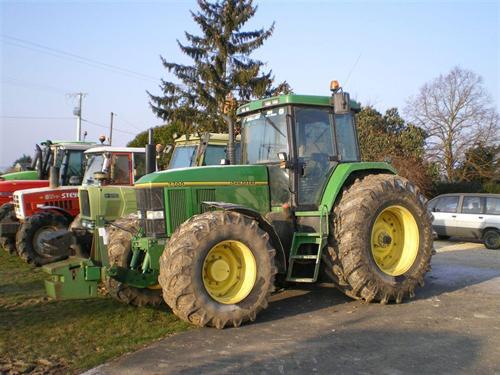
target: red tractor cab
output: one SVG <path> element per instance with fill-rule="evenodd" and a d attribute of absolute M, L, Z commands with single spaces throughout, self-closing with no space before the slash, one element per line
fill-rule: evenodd
<path fill-rule="evenodd" d="M 48 253 L 42 246 L 43 241 L 54 231 L 67 230 L 70 226 L 78 226 L 80 209 L 78 193 L 78 186 L 60 186 L 56 183 L 49 187 L 19 190 L 14 193 L 15 214 L 17 219 L 16 238 L 16 245 L 18 254 L 29 263 L 33 263 L 38 266 L 49 263 L 70 255 L 67 251 L 56 249 L 52 253 Z M 83 176 L 78 182 L 84 185 L 110 185 L 129 186 L 133 185 L 135 180 L 145 174 L 145 149 L 107 146 L 100 146 L 85 150 L 85 172 Z M 96 179 L 101 174 L 104 178 Z M 68 245 L 65 249 L 71 248 Z"/>
<path fill-rule="evenodd" d="M 60 172 L 58 176 L 59 183 L 63 185 L 67 185 L 71 184 L 80 185 L 84 171 L 83 152 L 97 144 L 90 142 L 62 141 L 46 141 L 36 146 L 36 150 L 30 170 L 2 176 L 0 180 L 0 246 L 10 252 L 15 252 L 15 235 L 18 226 L 13 204 L 12 199 L 15 191 L 33 188 L 43 188 L 49 185 L 48 179 L 50 167 L 55 166 L 59 167 Z M 26 179 L 17 179 L 18 175 L 23 175 Z M 37 179 L 32 179 L 34 172 L 36 175 Z"/>

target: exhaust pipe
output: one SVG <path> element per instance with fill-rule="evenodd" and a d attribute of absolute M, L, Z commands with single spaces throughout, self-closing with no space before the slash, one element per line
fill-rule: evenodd
<path fill-rule="evenodd" d="M 50 167 L 49 180 L 49 187 L 52 189 L 59 187 L 59 171 L 60 171 L 59 167 L 53 166 Z"/>
<path fill-rule="evenodd" d="M 146 174 L 149 174 L 155 172 L 157 168 L 156 167 L 156 149 L 153 138 L 153 128 L 148 129 L 148 135 L 149 141 L 145 148 L 146 166 Z"/>
<path fill-rule="evenodd" d="M 236 163 L 235 158 L 235 154 L 234 133 L 234 123 L 230 116 L 223 114 L 222 116 L 226 123 L 228 127 L 228 144 L 227 149 L 228 157 L 230 164 L 231 165 L 237 164 Z"/>
<path fill-rule="evenodd" d="M 42 157 L 42 151 L 39 145 L 37 144 L 35 148 L 35 157 L 32 163 L 32 170 L 37 170 L 38 179 L 43 179 L 42 172 L 43 167 L 42 164 L 43 164 Z"/>

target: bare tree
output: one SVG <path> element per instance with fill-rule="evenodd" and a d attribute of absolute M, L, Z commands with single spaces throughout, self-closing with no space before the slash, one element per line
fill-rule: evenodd
<path fill-rule="evenodd" d="M 426 131 L 428 136 L 426 144 L 427 154 L 430 160 L 436 162 L 448 180 L 453 181 L 457 179 L 456 169 L 465 159 L 465 151 L 475 144 L 494 145 L 499 139 L 499 116 L 483 86 L 482 78 L 473 72 L 456 66 L 448 74 L 440 76 L 421 87 L 419 93 L 408 100 L 405 113 L 412 122 Z"/>

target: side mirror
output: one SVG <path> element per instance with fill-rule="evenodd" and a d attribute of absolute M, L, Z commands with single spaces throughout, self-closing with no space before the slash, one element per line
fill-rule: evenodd
<path fill-rule="evenodd" d="M 293 167 L 293 163 L 290 161 L 288 161 L 288 156 L 286 152 L 280 152 L 277 154 L 279 161 L 280 159 L 280 168 L 283 169 L 292 169 Z"/>
<path fill-rule="evenodd" d="M 168 154 L 172 151 L 173 147 L 173 146 L 169 144 L 170 145 L 167 145 L 163 151 L 163 153 Z"/>
<path fill-rule="evenodd" d="M 71 176 L 69 179 L 69 185 L 76 186 L 81 185 L 82 181 L 82 178 L 79 176 Z"/>

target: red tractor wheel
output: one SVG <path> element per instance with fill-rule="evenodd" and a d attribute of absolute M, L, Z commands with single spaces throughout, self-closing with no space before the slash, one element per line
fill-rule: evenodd
<path fill-rule="evenodd" d="M 43 242 L 48 239 L 52 232 L 68 229 L 69 223 L 64 216 L 50 212 L 42 212 L 28 218 L 21 226 L 16 235 L 16 245 L 19 256 L 27 262 L 40 266 L 61 259 L 61 257 L 69 256 L 70 249 L 57 249 L 57 253 L 44 250 Z"/>

